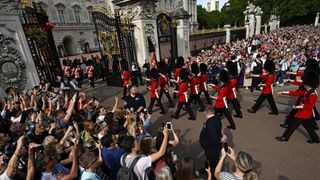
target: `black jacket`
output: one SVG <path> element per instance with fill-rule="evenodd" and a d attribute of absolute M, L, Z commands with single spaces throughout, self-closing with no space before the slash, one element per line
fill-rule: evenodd
<path fill-rule="evenodd" d="M 209 152 L 214 149 L 216 150 L 216 149 L 220 150 L 222 146 L 221 145 L 221 140 L 222 136 L 221 131 L 222 129 L 221 118 L 217 116 L 212 116 L 214 117 L 209 118 L 204 124 L 200 134 L 199 141 L 201 146 L 204 150 L 207 157 L 207 153 L 210 154 Z"/>

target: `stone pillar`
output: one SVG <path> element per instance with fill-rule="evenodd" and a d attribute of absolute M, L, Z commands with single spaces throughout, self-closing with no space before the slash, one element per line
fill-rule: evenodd
<path fill-rule="evenodd" d="M 226 29 L 226 43 L 230 43 L 231 35 L 231 31 L 230 30 L 231 26 L 229 24 L 224 26 Z"/>
<path fill-rule="evenodd" d="M 185 58 L 189 56 L 190 54 L 190 23 L 189 18 L 192 16 L 182 7 L 181 7 L 173 12 L 173 16 L 177 21 L 177 40 L 178 56 L 181 56 Z"/>
<path fill-rule="evenodd" d="M 317 27 L 318 26 L 319 18 L 319 12 L 318 12 L 315 19 L 315 23 L 314 26 Z"/>
<path fill-rule="evenodd" d="M 268 33 L 268 25 L 266 24 L 264 24 L 264 29 L 265 33 Z"/>
<path fill-rule="evenodd" d="M 249 26 L 249 22 L 247 22 L 245 23 L 246 33 L 246 39 L 249 38 L 250 35 L 249 34 L 250 31 Z"/>
<path fill-rule="evenodd" d="M 249 13 L 249 37 L 252 37 L 255 33 L 255 16 L 252 12 L 250 15 Z"/>
<path fill-rule="evenodd" d="M 155 54 L 158 62 L 160 58 L 159 53 L 158 35 L 157 30 L 155 4 L 158 0 L 143 0 L 131 1 L 123 0 L 119 0 L 114 4 L 119 7 L 120 7 L 119 12 L 120 16 L 124 18 L 124 17 L 129 18 L 134 25 L 135 25 L 134 30 L 134 38 L 136 50 L 137 58 L 139 64 L 143 64 L 146 58 L 150 60 L 150 55 L 148 47 L 148 38 L 150 38 L 155 48 Z"/>
<path fill-rule="evenodd" d="M 8 1 L 2 2 L 4 6 L 0 6 L 0 48 L 1 56 L 6 58 L 5 61 L 0 64 L 0 95 L 3 96 L 5 88 L 11 86 L 16 87 L 21 90 L 28 88 L 28 89 L 38 85 L 40 81 L 38 75 L 27 41 L 21 24 L 20 17 L 19 9 L 17 6 L 19 0 L 14 0 L 12 1 Z M 4 59 L 0 58 L 0 61 L 4 61 Z"/>
<path fill-rule="evenodd" d="M 256 7 L 255 12 L 257 13 L 255 14 L 256 24 L 255 35 L 259 35 L 261 31 L 261 16 L 263 13 L 260 7 Z"/>

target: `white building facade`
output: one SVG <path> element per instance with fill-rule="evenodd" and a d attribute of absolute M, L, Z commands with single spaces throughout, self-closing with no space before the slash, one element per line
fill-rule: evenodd
<path fill-rule="evenodd" d="M 39 0 L 43 5 L 46 12 L 49 17 L 49 21 L 55 25 L 53 30 L 53 34 L 58 52 L 61 57 L 69 56 L 84 53 L 100 50 L 95 32 L 95 29 L 91 13 L 95 5 L 107 7 L 110 12 L 113 12 L 114 8 L 110 0 L 71 0 L 73 1 L 65 0 Z"/>

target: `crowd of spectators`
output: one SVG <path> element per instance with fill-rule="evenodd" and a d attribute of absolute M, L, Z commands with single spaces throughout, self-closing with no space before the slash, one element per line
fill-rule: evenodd
<path fill-rule="evenodd" d="M 191 180 L 196 178 L 195 167 L 195 159 L 186 157 L 180 157 L 174 151 L 179 142 L 179 138 L 176 134 L 174 128 L 165 124 L 153 135 L 149 133 L 151 116 L 146 109 L 146 103 L 143 95 L 139 93 L 136 86 L 131 86 L 129 95 L 124 99 L 124 106 L 120 105 L 118 96 L 114 96 L 114 107 L 110 108 L 103 106 L 100 100 L 83 92 L 55 88 L 46 83 L 27 90 L 19 90 L 9 86 L 6 90 L 6 95 L 1 102 L 0 131 L 0 170 L 0 180 L 19 179 L 84 179 L 124 179 L 130 177 L 137 179 L 166 179 Z M 226 44 L 214 44 L 210 50 L 203 50 L 198 56 L 187 58 L 185 66 L 187 67 L 193 62 L 203 62 L 209 65 L 209 81 L 216 81 L 216 76 L 220 70 L 224 68 L 227 60 L 238 61 L 239 81 L 239 86 L 252 87 L 252 80 L 250 74 L 258 70 L 259 64 L 263 64 L 267 58 L 271 58 L 277 65 L 277 79 L 275 84 L 283 85 L 286 78 L 296 78 L 289 75 L 304 67 L 304 62 L 309 58 L 320 59 L 320 41 L 319 30 L 305 26 L 284 28 L 255 37 Z M 237 156 L 233 149 L 229 147 L 230 151 L 226 152 L 222 149 L 219 163 L 214 171 L 207 168 L 208 178 L 225 179 L 256 179 L 257 175 L 253 172 L 252 157 L 248 154 L 240 151 Z M 237 170 L 233 173 L 221 172 L 223 161 L 228 155 L 235 163 Z M 141 69 L 134 64 L 137 77 L 134 81 L 140 81 L 140 71 L 145 71 L 148 76 L 149 68 L 147 62 Z"/>

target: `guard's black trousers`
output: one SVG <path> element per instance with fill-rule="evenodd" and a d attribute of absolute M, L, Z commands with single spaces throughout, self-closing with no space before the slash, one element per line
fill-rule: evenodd
<path fill-rule="evenodd" d="M 285 131 L 283 135 L 285 138 L 289 139 L 290 137 L 299 125 L 302 124 L 313 141 L 314 140 L 319 141 L 319 137 L 314 130 L 313 125 L 313 119 L 300 119 L 294 118 L 291 122 L 289 126 Z"/>
<path fill-rule="evenodd" d="M 163 94 L 165 94 L 169 102 L 171 107 L 175 106 L 174 105 L 173 101 L 172 100 L 168 90 L 161 90 L 159 96 L 160 100 L 162 98 Z"/>
<path fill-rule="evenodd" d="M 227 103 L 230 104 L 231 103 L 233 107 L 233 108 L 236 112 L 236 115 L 242 116 L 241 107 L 241 106 L 238 100 L 236 99 L 238 98 L 233 98 L 235 99 L 227 99 Z"/>
<path fill-rule="evenodd" d="M 236 126 L 234 121 L 231 115 L 228 110 L 228 108 L 215 108 L 215 114 L 221 117 L 222 117 L 224 114 L 227 119 L 230 125 L 230 126 L 235 128 Z"/>
<path fill-rule="evenodd" d="M 264 101 L 266 98 L 270 106 L 273 113 L 278 113 L 278 109 L 274 101 L 273 95 L 271 94 L 264 94 L 262 93 L 259 97 L 254 105 L 251 109 L 255 111 L 257 111 L 260 106 Z"/>
<path fill-rule="evenodd" d="M 212 104 L 212 101 L 209 94 L 207 90 L 201 90 L 199 94 L 200 98 L 203 91 L 203 93 L 204 93 L 208 104 Z"/>
<path fill-rule="evenodd" d="M 154 104 L 156 100 L 158 104 L 162 113 L 165 114 L 165 110 L 161 101 L 159 98 L 151 98 L 150 103 L 148 109 L 148 113 L 151 114 L 152 114 L 152 113 L 153 106 Z"/>
<path fill-rule="evenodd" d="M 89 80 L 91 87 L 94 87 L 95 83 L 94 82 L 94 77 L 89 77 Z"/>
<path fill-rule="evenodd" d="M 190 107 L 191 103 L 195 101 L 196 103 L 197 101 L 199 105 L 201 110 L 204 110 L 204 105 L 201 99 L 199 94 L 190 94 L 189 98 L 189 102 L 188 102 Z"/>
<path fill-rule="evenodd" d="M 178 102 L 177 109 L 174 116 L 177 118 L 179 117 L 181 109 L 182 109 L 182 108 L 184 104 L 185 108 L 189 115 L 191 119 L 195 119 L 195 117 L 193 113 L 191 108 L 190 107 L 189 103 L 187 102 Z"/>

